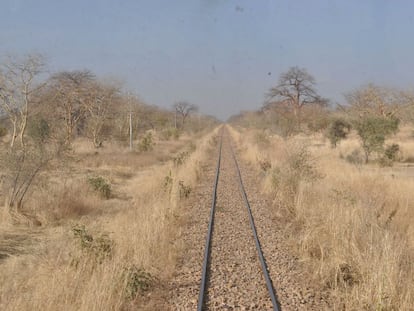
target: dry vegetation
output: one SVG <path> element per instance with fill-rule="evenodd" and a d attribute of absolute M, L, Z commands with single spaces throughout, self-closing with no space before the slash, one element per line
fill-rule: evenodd
<path fill-rule="evenodd" d="M 321 290 L 330 292 L 336 310 L 412 310 L 414 305 L 414 227 L 412 223 L 414 216 L 414 202 L 411 195 L 414 188 L 413 154 L 413 120 L 414 104 L 412 92 L 368 84 L 346 94 L 344 104 L 330 107 L 317 95 L 315 79 L 303 69 L 294 67 L 280 76 L 279 84 L 269 90 L 269 98 L 260 111 L 242 113 L 231 120 L 241 132 L 232 131 L 243 150 L 242 154 L 256 167 L 263 181 L 263 191 L 273 200 L 272 214 L 286 225 L 286 231 L 301 258 L 320 285 Z"/>
<path fill-rule="evenodd" d="M 175 123 L 176 112 L 144 104 L 136 98 L 122 92 L 119 84 L 98 79 L 89 71 L 58 72 L 42 80 L 44 64 L 40 56 L 30 55 L 22 59 L 16 58 L 0 64 L 0 284 L 0 310 L 127 310 L 139 307 L 160 281 L 169 277 L 175 265 L 175 259 L 180 250 L 180 242 L 175 240 L 183 220 L 180 216 L 180 201 L 185 200 L 202 174 L 201 164 L 211 145 L 212 129 L 217 123 L 213 118 L 195 114 L 195 106 L 182 117 L 179 123 Z M 132 148 L 128 145 L 132 138 Z"/>
<path fill-rule="evenodd" d="M 180 210 L 180 201 L 187 198 L 202 174 L 202 163 L 216 139 L 215 132 L 207 133 L 218 123 L 210 117 L 193 116 L 198 107 L 184 101 L 177 102 L 171 111 L 147 105 L 125 93 L 117 83 L 100 80 L 88 71 L 58 72 L 41 81 L 45 64 L 40 56 L 34 55 L 0 64 L 0 203 L 0 310 L 131 310 L 141 306 L 155 288 L 170 277 L 183 246 L 176 238 L 184 220 Z M 231 120 L 238 130 L 230 129 L 245 158 L 256 168 L 265 193 L 273 200 L 271 211 L 276 220 L 286 224 L 286 232 L 301 259 L 309 269 L 322 290 L 331 292 L 336 310 L 410 310 L 414 304 L 414 203 L 411 195 L 414 188 L 414 147 L 413 134 L 414 96 L 410 93 L 369 85 L 347 94 L 347 105 L 331 109 L 315 89 L 315 79 L 303 69 L 292 67 L 269 92 L 267 102 L 260 111 L 242 113 Z M 134 147 L 129 148 L 130 138 Z"/>
<path fill-rule="evenodd" d="M 157 148 L 148 153 L 140 154 L 111 149 L 95 154 L 85 150 L 85 145 L 76 143 L 74 149 L 80 151 L 74 156 L 77 160 L 70 171 L 62 171 L 54 177 L 55 181 L 51 187 L 37 191 L 26 204 L 32 207 L 31 213 L 37 215 L 45 228 L 25 228 L 2 221 L 0 252 L 2 253 L 0 280 L 2 287 L 0 294 L 0 310 L 107 310 L 135 308 L 145 296 L 146 290 L 160 280 L 168 277 L 174 268 L 175 258 L 181 246 L 174 238 L 180 228 L 179 202 L 184 199 L 202 174 L 201 163 L 207 153 L 213 133 L 199 140 L 197 144 L 187 138 L 172 142 L 159 143 Z M 90 187 L 87 176 L 102 176 L 112 187 L 109 199 L 104 198 Z M 160 158 L 166 163 L 160 164 L 159 147 L 165 154 Z"/>
<path fill-rule="evenodd" d="M 414 216 L 414 203 L 411 192 L 414 188 L 414 171 L 407 171 L 406 163 L 384 168 L 374 164 L 349 163 L 345 157 L 361 146 L 355 132 L 335 149 L 331 148 L 328 140 L 322 134 L 306 135 L 299 135 L 286 139 L 257 130 L 240 129 L 241 133 L 233 129 L 232 134 L 238 142 L 244 156 L 257 170 L 262 179 L 263 189 L 273 200 L 272 212 L 275 217 L 286 222 L 288 234 L 299 255 L 319 283 L 322 290 L 328 290 L 332 292 L 336 309 L 357 310 L 411 310 L 414 304 L 414 227 L 412 223 Z M 406 126 L 396 135 L 389 138 L 389 143 L 398 143 L 401 147 L 401 161 L 410 161 L 414 154 L 411 126 Z"/>

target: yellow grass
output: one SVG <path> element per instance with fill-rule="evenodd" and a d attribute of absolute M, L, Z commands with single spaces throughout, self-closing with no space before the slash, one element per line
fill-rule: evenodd
<path fill-rule="evenodd" d="M 170 277 L 175 265 L 175 260 L 182 246 L 179 241 L 174 241 L 183 219 L 179 217 L 180 201 L 185 199 L 180 196 L 180 182 L 193 188 L 201 174 L 201 163 L 208 154 L 209 142 L 213 132 L 199 141 L 196 145 L 196 149 L 184 163 L 177 167 L 170 160 L 162 164 L 154 160 L 144 168 L 133 158 L 140 155 L 119 150 L 121 161 L 110 162 L 110 159 L 119 160 L 115 150 L 106 150 L 92 159 L 91 151 L 86 148 L 82 150 L 83 157 L 72 173 L 68 173 L 66 182 L 61 181 L 50 188 L 36 193 L 31 199 L 31 210 L 37 212 L 43 224 L 50 224 L 36 234 L 30 229 L 23 229 L 22 235 L 27 239 L 23 242 L 13 239 L 0 245 L 0 252 L 5 251 L 9 257 L 0 259 L 0 310 L 123 310 L 136 309 L 146 292 L 138 291 L 136 297 L 130 296 L 132 274 L 135 268 L 145 270 L 158 280 Z M 101 175 L 112 182 L 114 196 L 108 200 L 103 200 L 89 189 L 85 180 L 85 168 L 87 173 Z M 79 240 L 74 237 L 73 228 L 83 224 L 88 232 L 93 238 L 96 248 L 82 248 Z M 106 240 L 114 244 L 112 250 L 106 253 L 102 246 Z M 172 149 L 176 151 L 189 149 L 181 144 L 173 143 Z M 69 212 L 62 211 L 56 204 L 68 205 Z M 72 194 L 62 201 L 63 190 Z M 9 228 L 15 237 L 18 230 L 15 226 Z M 172 178 L 172 183 L 165 185 L 167 175 Z M 10 249 L 10 245 L 20 246 L 22 250 Z M 42 205 L 47 206 L 47 211 L 42 212 Z M 3 228 L 1 232 L 6 236 L 7 231 Z"/>
<path fill-rule="evenodd" d="M 263 174 L 263 190 L 274 199 L 273 213 L 279 217 L 283 216 L 299 255 L 321 286 L 321 290 L 328 290 L 332 293 L 335 310 L 412 310 L 414 306 L 414 202 L 412 194 L 414 187 L 414 174 L 406 172 L 410 168 L 380 168 L 377 164 L 361 165 L 353 165 L 340 158 L 360 146 L 356 136 L 342 142 L 336 150 L 330 148 L 329 144 L 322 136 L 306 137 L 296 137 L 285 141 L 277 137 L 271 138 L 268 145 L 260 147 L 252 131 L 244 131 L 242 137 L 237 131 L 232 130 L 233 135 L 244 150 L 243 155 L 259 170 L 258 159 L 263 156 L 272 162 L 272 169 Z M 292 193 L 292 178 L 296 178 L 289 167 L 289 160 L 297 146 L 306 146 L 310 152 L 308 162 L 322 177 L 308 181 L 305 177 L 299 177 L 298 188 Z M 390 139 L 388 143 L 399 143 L 403 152 L 403 160 L 414 156 L 413 142 L 411 137 L 412 129 L 404 128 L 398 135 Z M 278 189 L 275 188 L 274 175 L 278 178 Z M 293 207 L 287 214 L 285 209 L 292 203 Z"/>

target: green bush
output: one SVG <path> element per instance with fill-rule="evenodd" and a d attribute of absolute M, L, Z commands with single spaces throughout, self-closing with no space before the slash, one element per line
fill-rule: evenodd
<path fill-rule="evenodd" d="M 133 265 L 124 269 L 123 276 L 125 280 L 125 294 L 126 298 L 131 300 L 135 299 L 137 295 L 141 292 L 146 291 L 150 288 L 152 281 L 152 276 L 143 269 Z"/>
<path fill-rule="evenodd" d="M 139 150 L 143 152 L 150 151 L 152 150 L 154 145 L 152 133 L 151 132 L 147 132 L 142 138 L 139 144 Z"/>
<path fill-rule="evenodd" d="M 379 164 L 382 166 L 392 166 L 395 161 L 398 160 L 400 149 L 398 144 L 394 144 L 387 146 L 385 149 L 384 154 L 379 160 Z"/>
<path fill-rule="evenodd" d="M 103 177 L 97 176 L 99 177 L 90 177 L 88 178 L 88 182 L 92 187 L 95 191 L 99 192 L 102 197 L 106 199 L 109 199 L 111 196 L 111 186 Z"/>
<path fill-rule="evenodd" d="M 101 264 L 104 260 L 111 257 L 113 252 L 113 248 L 114 244 L 107 234 L 103 233 L 95 237 L 90 233 L 86 229 L 84 225 L 76 225 L 72 227 L 72 231 L 80 249 L 84 255 L 91 259 L 95 263 Z M 75 258 L 72 263 L 76 266 L 79 262 L 81 258 Z"/>
<path fill-rule="evenodd" d="M 367 117 L 357 122 L 356 126 L 358 134 L 361 139 L 362 145 L 365 155 L 365 163 L 367 163 L 371 154 L 375 152 L 376 153 L 382 153 L 385 140 L 386 137 L 397 132 L 399 124 L 399 120 L 394 118 L 371 117 Z"/>
<path fill-rule="evenodd" d="M 331 143 L 331 145 L 334 149 L 337 145 L 337 143 L 346 138 L 349 133 L 351 128 L 351 124 L 350 124 L 344 120 L 340 119 L 336 119 L 329 125 L 327 133 L 327 137 L 328 137 Z"/>
<path fill-rule="evenodd" d="M 384 153 L 384 156 L 389 159 L 395 161 L 397 160 L 400 149 L 399 145 L 397 144 L 394 144 L 387 146 Z"/>

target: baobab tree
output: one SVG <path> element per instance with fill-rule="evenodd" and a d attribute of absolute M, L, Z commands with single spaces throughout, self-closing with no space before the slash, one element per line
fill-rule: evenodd
<path fill-rule="evenodd" d="M 21 146 L 24 147 L 24 137 L 26 130 L 30 109 L 34 102 L 35 93 L 41 89 L 46 84 L 36 84 L 36 78 L 41 74 L 44 69 L 44 61 L 41 55 L 32 54 L 27 56 L 22 59 L 16 58 L 11 58 L 0 66 L 0 106 L 5 113 L 12 124 L 12 136 L 10 146 L 12 149 L 18 136 L 20 140 Z"/>
<path fill-rule="evenodd" d="M 314 104 L 325 105 L 327 101 L 319 96 L 315 89 L 316 82 L 313 76 L 309 74 L 306 70 L 298 67 L 292 67 L 286 72 L 281 74 L 278 84 L 274 87 L 272 87 L 267 95 L 268 100 L 264 108 L 269 108 L 275 105 L 278 106 L 282 106 L 287 110 L 292 111 L 294 116 L 298 120 L 300 120 L 300 114 L 304 106 L 307 105 Z"/>
<path fill-rule="evenodd" d="M 184 101 L 180 101 L 180 102 L 175 103 L 173 107 L 174 107 L 175 113 L 175 120 L 176 120 L 178 114 L 179 115 L 181 116 L 181 127 L 184 127 L 184 124 L 186 119 L 190 113 L 195 112 L 199 109 L 198 108 L 196 105 L 188 103 L 189 102 Z M 177 128 L 177 122 L 175 121 L 175 127 Z"/>

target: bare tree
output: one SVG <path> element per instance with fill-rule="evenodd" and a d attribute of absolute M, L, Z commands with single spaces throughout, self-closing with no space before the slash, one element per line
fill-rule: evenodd
<path fill-rule="evenodd" d="M 65 140 L 68 145 L 70 144 L 73 138 L 74 130 L 81 120 L 83 120 L 88 110 L 87 106 L 90 106 L 90 102 L 94 100 L 93 96 L 90 96 L 92 87 L 94 86 L 95 76 L 89 71 L 85 70 L 83 71 L 61 72 L 56 74 L 50 78 L 50 84 L 49 95 L 51 95 L 53 100 L 56 117 L 64 122 L 66 135 Z"/>
<path fill-rule="evenodd" d="M 27 125 L 30 109 L 33 104 L 34 94 L 45 84 L 36 85 L 35 80 L 44 69 L 44 64 L 43 57 L 39 55 L 31 54 L 22 59 L 10 59 L 0 67 L 0 106 L 6 113 L 13 127 L 12 132 L 12 138 L 10 144 L 12 149 L 18 136 L 22 147 L 24 147 L 24 137 Z"/>
<path fill-rule="evenodd" d="M 176 118 L 178 114 L 179 115 L 181 116 L 181 127 L 184 127 L 184 124 L 186 119 L 190 113 L 198 111 L 198 107 L 196 105 L 188 103 L 189 102 L 184 101 L 180 101 L 180 102 L 175 103 L 173 107 L 174 107 L 175 111 L 175 116 Z M 177 124 L 175 124 L 175 127 L 177 127 Z"/>
<path fill-rule="evenodd" d="M 101 147 L 103 140 L 102 134 L 105 125 L 108 120 L 111 109 L 113 110 L 113 105 L 117 102 L 117 98 L 120 92 L 119 86 L 111 85 L 107 84 L 105 85 L 101 83 L 96 83 L 90 94 L 91 100 L 87 101 L 87 105 L 86 107 L 88 114 L 88 119 L 87 124 L 93 143 L 96 148 Z"/>
<path fill-rule="evenodd" d="M 285 106 L 285 109 L 292 110 L 295 117 L 299 118 L 301 110 L 305 105 L 312 104 L 326 104 L 326 100 L 321 98 L 317 93 L 315 89 L 316 82 L 313 76 L 311 75 L 304 69 L 296 67 L 292 67 L 286 72 L 280 75 L 278 86 L 272 87 L 267 95 L 268 101 L 265 106 L 269 108 L 273 105 L 280 106 Z"/>
<path fill-rule="evenodd" d="M 344 108 L 351 114 L 355 114 L 359 117 L 363 117 L 372 116 L 389 118 L 394 117 L 402 106 L 402 100 L 403 98 L 398 91 L 391 89 L 370 84 L 349 93 L 345 96 L 349 107 Z"/>

